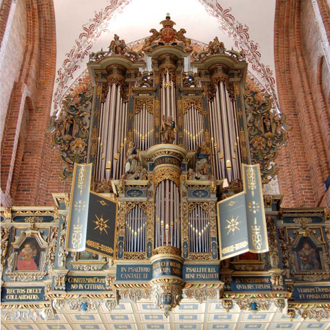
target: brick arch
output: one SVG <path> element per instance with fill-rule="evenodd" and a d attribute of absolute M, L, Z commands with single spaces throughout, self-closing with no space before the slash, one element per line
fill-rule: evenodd
<path fill-rule="evenodd" d="M 45 129 L 48 127 L 56 66 L 56 45 L 55 14 L 52 0 L 25 0 L 27 23 L 27 29 L 26 44 L 23 61 L 20 70 L 20 76 L 13 89 L 10 103 L 8 108 L 2 146 L 1 164 L 2 162 L 1 176 L 2 204 L 6 206 L 17 205 L 38 205 L 43 159 L 43 151 L 46 144 Z M 29 157 L 23 157 L 20 162 L 15 155 L 19 155 L 23 148 L 25 153 L 30 152 Z M 26 129 L 22 123 L 24 117 L 26 121 L 26 109 L 29 109 L 29 118 Z M 21 186 L 26 189 L 16 189 L 18 180 Z M 19 139 L 24 136 L 24 140 L 19 147 Z M 14 179 L 15 186 L 11 186 Z M 17 167 L 19 163 L 19 172 Z"/>
<path fill-rule="evenodd" d="M 329 165 L 327 161 L 327 142 L 322 125 L 326 125 L 326 119 L 320 120 L 320 112 L 317 101 L 318 96 L 314 89 L 312 76 L 316 76 L 306 54 L 306 47 L 302 38 L 302 24 L 306 24 L 306 17 L 302 16 L 306 7 L 310 1 L 298 0 L 276 1 L 274 46 L 275 52 L 275 65 L 279 100 L 282 113 L 286 115 L 287 123 L 291 128 L 288 132 L 288 141 L 286 146 L 282 148 L 278 159 L 280 167 L 279 180 L 281 191 L 284 196 L 283 205 L 289 207 L 313 207 L 321 205 L 324 201 L 324 193 L 323 184 L 329 172 Z"/>
<path fill-rule="evenodd" d="M 12 181 L 10 185 L 10 195 L 12 199 L 16 199 L 15 198 L 19 183 L 19 178 L 25 174 L 21 170 L 21 166 L 23 159 L 25 148 L 27 131 L 28 127 L 30 114 L 33 110 L 33 106 L 32 101 L 30 97 L 25 97 L 24 108 L 22 116 L 21 125 L 19 134 L 17 147 L 13 169 Z"/>

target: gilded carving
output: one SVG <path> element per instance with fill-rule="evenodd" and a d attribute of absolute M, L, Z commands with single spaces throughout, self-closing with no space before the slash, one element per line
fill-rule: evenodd
<path fill-rule="evenodd" d="M 88 83 L 84 90 L 78 94 L 65 96 L 66 97 L 62 104 L 62 110 L 58 116 L 52 116 L 49 130 L 53 132 L 53 142 L 59 149 L 61 158 L 66 165 L 62 171 L 62 177 L 65 178 L 72 177 L 74 163 L 80 163 L 87 162 L 87 144 L 89 136 L 89 129 L 92 104 L 92 98 L 93 90 L 91 85 Z"/>
<path fill-rule="evenodd" d="M 250 149 L 252 161 L 253 164 L 259 163 L 260 165 L 262 175 L 263 183 L 267 183 L 277 174 L 278 169 L 274 162 L 278 153 L 279 147 L 285 143 L 287 137 L 285 120 L 285 116 L 282 114 L 278 114 L 272 107 L 272 101 L 268 96 L 264 96 L 252 86 L 248 83 L 245 92 L 245 105 L 247 113 L 247 122 L 250 145 Z"/>
<path fill-rule="evenodd" d="M 179 187 L 180 185 L 180 170 L 176 169 L 178 168 L 170 167 L 159 167 L 161 168 L 156 168 L 154 171 L 154 178 L 155 192 L 157 187 L 160 182 L 165 180 L 168 179 L 172 181 Z"/>
<path fill-rule="evenodd" d="M 182 99 L 183 107 L 182 105 L 183 110 L 183 114 L 186 114 L 191 107 L 194 107 L 199 113 L 203 115 L 207 114 L 207 112 L 203 110 L 202 103 L 202 99 L 200 98 L 184 98 Z"/>
<path fill-rule="evenodd" d="M 134 113 L 137 114 L 143 109 L 143 106 L 145 106 L 145 108 L 149 113 L 153 114 L 154 112 L 154 98 L 135 98 L 134 101 Z"/>

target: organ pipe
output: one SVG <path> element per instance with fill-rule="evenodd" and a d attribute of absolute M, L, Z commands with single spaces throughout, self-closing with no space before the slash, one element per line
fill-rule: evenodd
<path fill-rule="evenodd" d="M 101 105 L 98 144 L 99 148 L 96 161 L 96 170 L 95 177 L 100 182 L 104 180 L 108 181 L 112 178 L 120 178 L 123 173 L 123 168 L 125 160 L 125 147 L 127 117 L 127 103 L 124 103 L 121 94 L 120 89 L 121 87 L 114 84 L 109 86 L 106 100 Z"/>
<path fill-rule="evenodd" d="M 180 229 L 179 196 L 179 189 L 173 181 L 167 179 L 159 183 L 157 187 L 155 198 L 156 202 L 155 213 L 156 224 L 155 225 L 155 241 L 156 247 L 165 246 L 171 246 L 179 248 L 180 246 L 180 237 L 179 233 Z"/>
<path fill-rule="evenodd" d="M 210 236 L 209 221 L 209 217 L 207 213 L 203 209 L 200 205 L 197 205 L 191 212 L 189 215 L 189 232 L 190 252 L 197 253 L 206 253 L 210 252 Z"/>
<path fill-rule="evenodd" d="M 145 213 L 139 206 L 135 206 L 126 216 L 126 228 L 125 235 L 126 233 L 125 242 L 125 251 L 130 252 L 145 252 L 145 243 L 146 233 L 147 217 Z"/>
<path fill-rule="evenodd" d="M 230 97 L 225 85 L 223 82 L 219 82 L 215 85 L 216 89 L 214 99 L 209 102 L 209 109 L 211 136 L 211 144 L 213 164 L 213 175 L 218 178 L 226 178 L 230 182 L 234 180 L 241 179 L 241 172 L 240 168 L 241 160 L 240 152 L 238 142 L 238 127 L 236 109 L 234 104 Z"/>

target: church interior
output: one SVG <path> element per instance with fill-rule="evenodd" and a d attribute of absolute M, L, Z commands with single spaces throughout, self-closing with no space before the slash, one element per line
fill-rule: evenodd
<path fill-rule="evenodd" d="M 330 329 L 330 22 L 330 0 L 94 0 L 0 0 L 0 137 L 1 195 L 0 218 L 1 240 L 1 330 L 74 330 L 161 329 L 165 330 Z"/>

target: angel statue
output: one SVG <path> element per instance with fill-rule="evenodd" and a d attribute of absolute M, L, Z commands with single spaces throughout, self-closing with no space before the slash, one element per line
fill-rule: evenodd
<path fill-rule="evenodd" d="M 173 143 L 175 139 L 175 134 L 176 128 L 175 121 L 173 121 L 173 117 L 172 116 L 168 116 L 166 120 L 165 115 L 163 115 L 162 134 L 162 139 L 164 143 L 173 144 Z"/>
<path fill-rule="evenodd" d="M 210 157 L 211 153 L 210 149 L 205 141 L 204 140 L 201 144 L 201 146 L 196 145 L 196 174 L 199 174 L 206 175 L 208 171 L 208 167 L 210 162 Z"/>
<path fill-rule="evenodd" d="M 120 40 L 118 35 L 116 33 L 114 36 L 114 40 L 112 40 L 108 48 L 109 48 L 109 52 L 110 52 L 113 54 L 118 54 L 125 55 L 126 45 L 124 40 Z"/>
<path fill-rule="evenodd" d="M 126 157 L 127 155 L 125 166 L 125 174 L 135 174 L 136 170 L 137 170 L 138 158 L 138 150 L 135 146 L 134 142 L 130 142 L 127 150 Z"/>

